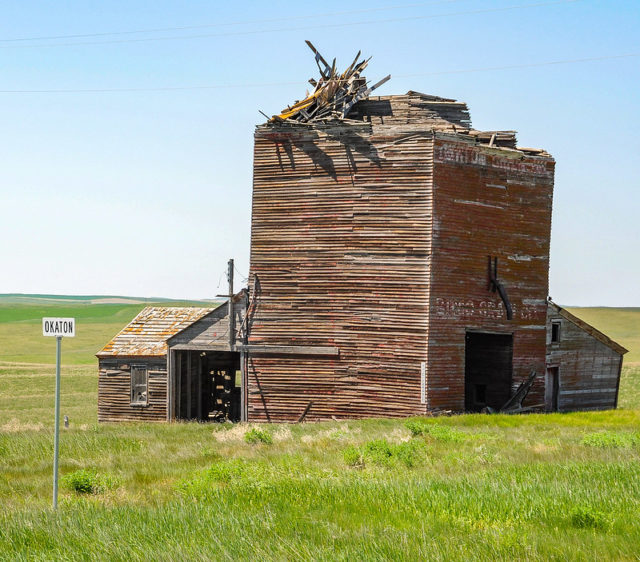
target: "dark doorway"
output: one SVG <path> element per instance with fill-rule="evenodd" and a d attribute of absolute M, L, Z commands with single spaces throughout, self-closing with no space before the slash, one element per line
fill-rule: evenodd
<path fill-rule="evenodd" d="M 559 367 L 549 367 L 547 370 L 547 375 L 545 383 L 545 406 L 547 410 L 553 412 L 558 411 L 559 378 Z"/>
<path fill-rule="evenodd" d="M 239 352 L 176 350 L 174 359 L 175 403 L 175 418 L 185 420 L 212 421 L 240 421 L 241 388 Z"/>
<path fill-rule="evenodd" d="M 513 335 L 472 332 L 467 332 L 466 336 L 465 357 L 465 410 L 470 411 L 481 411 L 486 406 L 498 410 L 507 402 L 511 395 L 512 373 Z"/>

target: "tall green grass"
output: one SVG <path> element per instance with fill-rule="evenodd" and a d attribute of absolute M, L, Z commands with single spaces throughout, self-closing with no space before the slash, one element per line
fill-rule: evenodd
<path fill-rule="evenodd" d="M 472 416 L 415 420 L 423 429 L 415 435 L 399 420 L 374 420 L 264 427 L 273 437 L 271 444 L 245 442 L 250 425 L 161 424 L 125 424 L 69 428 L 62 432 L 61 471 L 68 484 L 62 487 L 59 514 L 49 512 L 51 435 L 47 430 L 7 432 L 0 440 L 0 503 L 0 558 L 64 559 L 83 560 L 90 551 L 96 558 L 119 559 L 349 559 L 632 559 L 640 549 L 640 448 L 634 444 L 621 449 L 610 437 L 594 447 L 588 437 L 605 433 L 623 438 L 640 430 L 640 412 L 601 412 L 588 415 Z M 352 466 L 343 454 L 351 448 L 360 450 L 366 462 Z M 411 464 L 396 456 L 402 451 L 413 450 Z"/>

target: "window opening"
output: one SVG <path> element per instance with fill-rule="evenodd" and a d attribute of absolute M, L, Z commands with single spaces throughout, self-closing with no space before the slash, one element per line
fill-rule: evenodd
<path fill-rule="evenodd" d="M 131 404 L 142 405 L 147 405 L 148 387 L 148 379 L 147 368 L 144 366 L 131 366 Z"/>

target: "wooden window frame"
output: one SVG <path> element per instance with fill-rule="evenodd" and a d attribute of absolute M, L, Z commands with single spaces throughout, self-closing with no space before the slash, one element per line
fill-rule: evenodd
<path fill-rule="evenodd" d="M 562 324 L 561 320 L 553 320 L 551 323 L 550 343 L 555 344 L 559 344 L 561 340 Z M 554 339 L 554 327 L 555 329 L 555 333 L 556 337 Z"/>
<path fill-rule="evenodd" d="M 144 407 L 149 405 L 149 370 L 147 365 L 133 365 L 132 363 L 130 370 L 130 405 L 136 407 Z M 144 371 L 144 400 L 135 400 L 134 397 L 135 388 L 142 386 L 140 383 L 134 385 L 134 371 Z"/>

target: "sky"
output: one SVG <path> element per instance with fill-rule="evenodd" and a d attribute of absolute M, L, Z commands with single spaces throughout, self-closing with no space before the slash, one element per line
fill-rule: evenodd
<path fill-rule="evenodd" d="M 202 299 L 226 292 L 226 263 L 233 256 L 237 269 L 236 288 L 248 273 L 254 127 L 265 120 L 259 110 L 271 115 L 304 96 L 308 79 L 318 73 L 304 40 L 309 38 L 326 58 L 337 58 L 339 69 L 349 64 L 358 50 L 372 58 L 365 74 L 373 82 L 391 73 L 392 78 L 376 93 L 401 94 L 411 89 L 468 102 L 474 128 L 518 130 L 519 145 L 546 148 L 557 160 L 551 245 L 550 296 L 563 305 L 640 306 L 640 2 L 608 0 L 456 0 L 299 3 L 290 1 L 250 2 L 172 1 L 27 1 L 3 3 L 0 24 L 0 293 L 95 294 Z"/>

